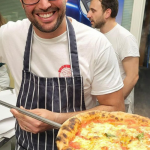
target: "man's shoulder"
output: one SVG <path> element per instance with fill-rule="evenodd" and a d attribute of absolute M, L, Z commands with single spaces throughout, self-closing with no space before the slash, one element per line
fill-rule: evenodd
<path fill-rule="evenodd" d="M 110 41 L 119 41 L 119 45 L 125 45 L 123 44 L 127 41 L 133 42 L 131 41 L 136 42 L 137 42 L 135 37 L 132 33 L 122 26 L 118 24 L 116 26 L 107 33 L 105 35 L 109 40 Z"/>
<path fill-rule="evenodd" d="M 127 45 L 129 45 L 133 44 L 134 45 L 137 47 L 138 50 L 138 45 L 136 37 L 129 31 L 120 25 L 118 25 L 120 29 L 119 32 L 118 38 L 120 38 L 120 42 L 121 42 L 121 40 L 124 45 L 128 43 L 131 43 Z"/>
<path fill-rule="evenodd" d="M 125 38 L 129 36 L 133 36 L 130 31 L 129 31 L 125 28 L 122 26 L 118 24 L 117 24 L 116 28 L 117 32 L 120 36 Z"/>
<path fill-rule="evenodd" d="M 18 32 L 23 33 L 25 33 L 26 30 L 28 30 L 30 23 L 31 22 L 27 19 L 22 19 L 24 20 L 19 20 L 15 22 L 11 21 L 10 20 L 7 24 L 3 25 L 0 29 L 0 32 L 3 32 L 1 33 L 5 35 L 9 34 L 10 35 L 14 33 L 15 34 L 20 33 Z"/>

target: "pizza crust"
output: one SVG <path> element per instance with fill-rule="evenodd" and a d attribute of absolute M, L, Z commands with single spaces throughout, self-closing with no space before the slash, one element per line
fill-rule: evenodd
<path fill-rule="evenodd" d="M 74 149 L 70 149 L 68 146 L 69 144 L 69 141 L 75 137 L 75 135 L 80 127 L 81 126 L 81 122 L 77 117 L 73 117 L 71 118 L 65 122 L 64 123 L 61 127 L 61 129 L 60 129 L 56 138 L 56 141 L 58 150 L 72 150 Z"/>
<path fill-rule="evenodd" d="M 64 122 L 59 131 L 56 140 L 56 142 L 58 150 L 74 150 L 74 148 L 70 147 L 69 146 L 69 141 L 71 141 L 73 139 L 80 128 L 82 123 L 88 123 L 89 121 L 96 120 L 105 120 L 112 119 L 116 122 L 115 123 L 119 122 L 126 123 L 126 121 L 132 121 L 134 122 L 133 125 L 145 126 L 149 126 L 150 128 L 150 119 L 148 118 L 133 114 L 126 113 L 122 112 L 111 112 L 101 111 L 95 110 L 97 111 L 92 111 L 81 113 L 71 118 L 70 118 Z"/>

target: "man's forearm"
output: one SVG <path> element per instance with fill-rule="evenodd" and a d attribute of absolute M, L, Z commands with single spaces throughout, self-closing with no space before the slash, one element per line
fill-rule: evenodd
<path fill-rule="evenodd" d="M 56 122 L 60 123 L 61 124 L 62 124 L 68 119 L 71 117 L 72 117 L 80 113 L 94 110 L 105 111 L 110 111 L 108 112 L 115 111 L 124 111 L 124 103 L 121 107 L 120 104 L 118 107 L 110 106 L 101 105 L 88 110 L 76 112 L 62 113 L 58 113 L 57 115 Z"/>
<path fill-rule="evenodd" d="M 123 83 L 124 82 L 123 92 L 124 98 L 125 99 L 126 99 L 134 87 L 138 80 L 139 76 L 137 75 L 134 77 L 128 77 L 128 76 L 124 79 Z"/>
<path fill-rule="evenodd" d="M 123 95 L 123 90 L 121 87 L 121 89 L 112 93 L 101 95 L 97 95 L 96 97 L 98 101 L 100 104 L 100 105 L 95 107 L 88 110 L 76 112 L 62 113 L 55 113 L 56 117 L 55 116 L 55 121 L 61 124 L 67 120 L 67 119 L 76 115 L 83 112 L 95 110 L 104 111 L 125 111 L 125 107 Z"/>

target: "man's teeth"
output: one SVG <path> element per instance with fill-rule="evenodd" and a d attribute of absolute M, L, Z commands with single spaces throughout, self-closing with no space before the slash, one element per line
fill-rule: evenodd
<path fill-rule="evenodd" d="M 40 14 L 39 16 L 43 18 L 48 18 L 52 16 L 54 14 L 52 13 L 48 14 Z"/>

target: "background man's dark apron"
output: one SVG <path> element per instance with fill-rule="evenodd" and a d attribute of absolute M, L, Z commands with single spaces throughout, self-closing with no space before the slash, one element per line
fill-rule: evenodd
<path fill-rule="evenodd" d="M 79 111 L 85 110 L 84 96 L 83 85 L 83 79 L 80 75 L 77 47 L 76 42 L 75 33 L 72 25 L 67 17 L 67 26 L 68 42 L 69 50 L 70 64 L 72 72 L 72 77 L 61 77 L 47 78 L 39 77 L 35 75 L 31 72 L 31 68 L 30 66 L 31 62 L 30 57 L 31 59 L 32 35 L 33 31 L 32 30 L 32 24 L 29 29 L 28 34 L 25 50 L 24 59 L 24 66 L 21 86 L 17 101 L 17 107 L 23 106 L 27 109 L 43 108 L 49 110 L 53 112 L 61 112 L 59 113 Z M 16 149 L 19 150 L 25 149 L 28 150 L 52 150 L 56 149 L 55 139 L 58 131 L 54 129 L 50 131 L 46 131 L 42 133 L 34 134 L 27 132 L 23 130 L 19 127 L 18 123 L 16 123 L 16 130 L 17 144 Z"/>

